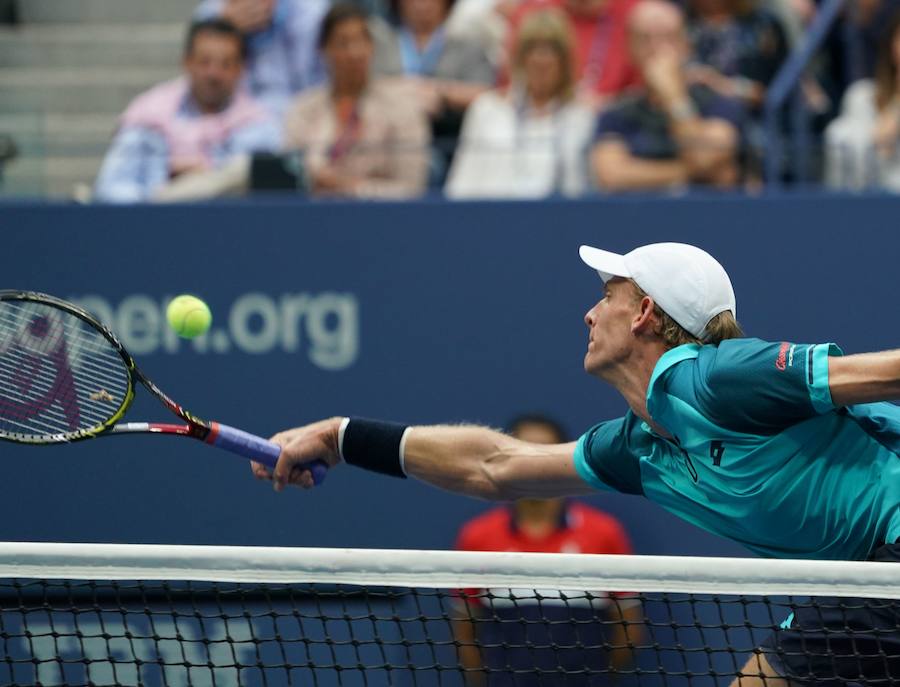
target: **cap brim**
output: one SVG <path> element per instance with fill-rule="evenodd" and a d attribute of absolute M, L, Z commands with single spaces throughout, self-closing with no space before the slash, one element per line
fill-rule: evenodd
<path fill-rule="evenodd" d="M 632 275 L 626 266 L 624 256 L 614 253 L 589 246 L 583 245 L 579 249 L 579 254 L 584 263 L 598 272 L 602 280 L 605 282 L 614 277 L 631 278 Z"/>

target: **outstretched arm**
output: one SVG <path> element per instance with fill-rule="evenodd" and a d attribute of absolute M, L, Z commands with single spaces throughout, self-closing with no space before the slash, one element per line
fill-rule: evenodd
<path fill-rule="evenodd" d="M 450 491 L 487 499 L 510 500 L 525 497 L 543 497 L 589 493 L 591 489 L 576 472 L 573 460 L 575 443 L 555 445 L 532 444 L 515 439 L 497 431 L 475 426 L 424 426 L 411 428 L 405 435 L 403 450 L 403 469 L 407 475 Z M 342 462 L 339 447 L 339 432 L 343 418 L 334 418 L 274 435 L 272 440 L 284 447 L 273 474 L 260 464 L 253 463 L 254 474 L 260 479 L 272 479 L 276 490 L 280 491 L 287 483 L 307 488 L 313 486 L 311 475 L 304 465 L 315 460 L 323 460 L 330 468 Z"/>
<path fill-rule="evenodd" d="M 828 374 L 829 388 L 834 405 L 839 407 L 854 404 L 900 399 L 900 350 L 842 356 L 828 356 Z"/>
<path fill-rule="evenodd" d="M 406 444 L 406 474 L 447 490 L 492 500 L 512 500 L 522 498 L 542 498 L 591 492 L 592 490 L 576 472 L 573 459 L 576 443 L 552 445 L 527 443 L 496 431 L 474 426 L 413 427 Z"/>

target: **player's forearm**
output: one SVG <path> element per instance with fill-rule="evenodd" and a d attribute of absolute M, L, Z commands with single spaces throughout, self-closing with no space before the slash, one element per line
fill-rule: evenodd
<path fill-rule="evenodd" d="M 407 475 L 447 490 L 487 499 L 500 500 L 508 498 L 504 475 L 505 465 L 514 454 L 513 447 L 515 440 L 501 433 L 481 427 L 469 426 L 412 427 L 406 441 L 404 456 L 404 465 Z"/>
<path fill-rule="evenodd" d="M 861 354 L 842 357 L 832 356 L 828 358 L 828 381 L 832 400 L 836 406 L 900 399 L 900 349 L 882 352 Z"/>
<path fill-rule="evenodd" d="M 546 497 L 590 491 L 575 473 L 572 457 L 575 444 L 557 445 L 528 444 L 491 429 L 472 426 L 436 426 L 432 427 L 415 427 L 410 430 L 405 443 L 404 462 L 406 474 L 446 490 L 492 500 L 512 500 L 525 497 Z"/>
<path fill-rule="evenodd" d="M 574 464 L 575 443 L 552 445 L 526 443 L 490 429 L 472 426 L 431 426 L 408 427 L 400 424 L 360 418 L 337 417 L 278 433 L 271 440 L 282 448 L 277 464 L 271 473 L 261 464 L 254 464 L 254 473 L 259 479 L 272 479 L 278 492 L 288 483 L 310 489 L 315 484 L 310 466 L 317 461 L 330 468 L 344 462 L 351 466 L 396 477 L 414 477 L 444 489 L 485 499 L 508 500 L 525 497 L 547 497 L 588 493 L 592 490 L 579 476 Z"/>

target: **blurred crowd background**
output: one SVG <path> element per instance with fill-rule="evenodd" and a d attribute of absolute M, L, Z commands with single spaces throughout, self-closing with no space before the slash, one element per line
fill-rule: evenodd
<path fill-rule="evenodd" d="M 900 190 L 900 75 L 900 0 L 258 0 L 0 0 L 0 196 L 57 198 L 110 203 L 182 201 L 270 192 L 353 198 L 413 198 L 431 194 L 457 198 L 535 198 L 620 193 L 681 193 L 698 189 L 750 193 L 773 189 Z"/>

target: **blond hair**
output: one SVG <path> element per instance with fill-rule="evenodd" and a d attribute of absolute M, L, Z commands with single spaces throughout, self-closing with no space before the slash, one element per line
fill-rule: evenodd
<path fill-rule="evenodd" d="M 574 40 L 571 25 L 566 15 L 556 9 L 548 8 L 529 13 L 523 21 L 517 35 L 512 64 L 513 72 L 518 81 L 522 81 L 525 60 L 530 52 L 537 47 L 546 46 L 552 49 L 560 59 L 562 76 L 555 96 L 566 101 L 574 96 L 575 87 Z"/>
<path fill-rule="evenodd" d="M 656 332 L 662 339 L 667 348 L 672 348 L 685 344 L 710 344 L 717 345 L 727 339 L 741 338 L 745 336 L 744 332 L 730 310 L 721 312 L 712 318 L 706 325 L 702 339 L 687 331 L 670 316 L 654 301 L 654 309 L 653 314 L 658 323 Z M 648 295 L 633 280 L 629 280 L 635 290 L 637 302 Z"/>

